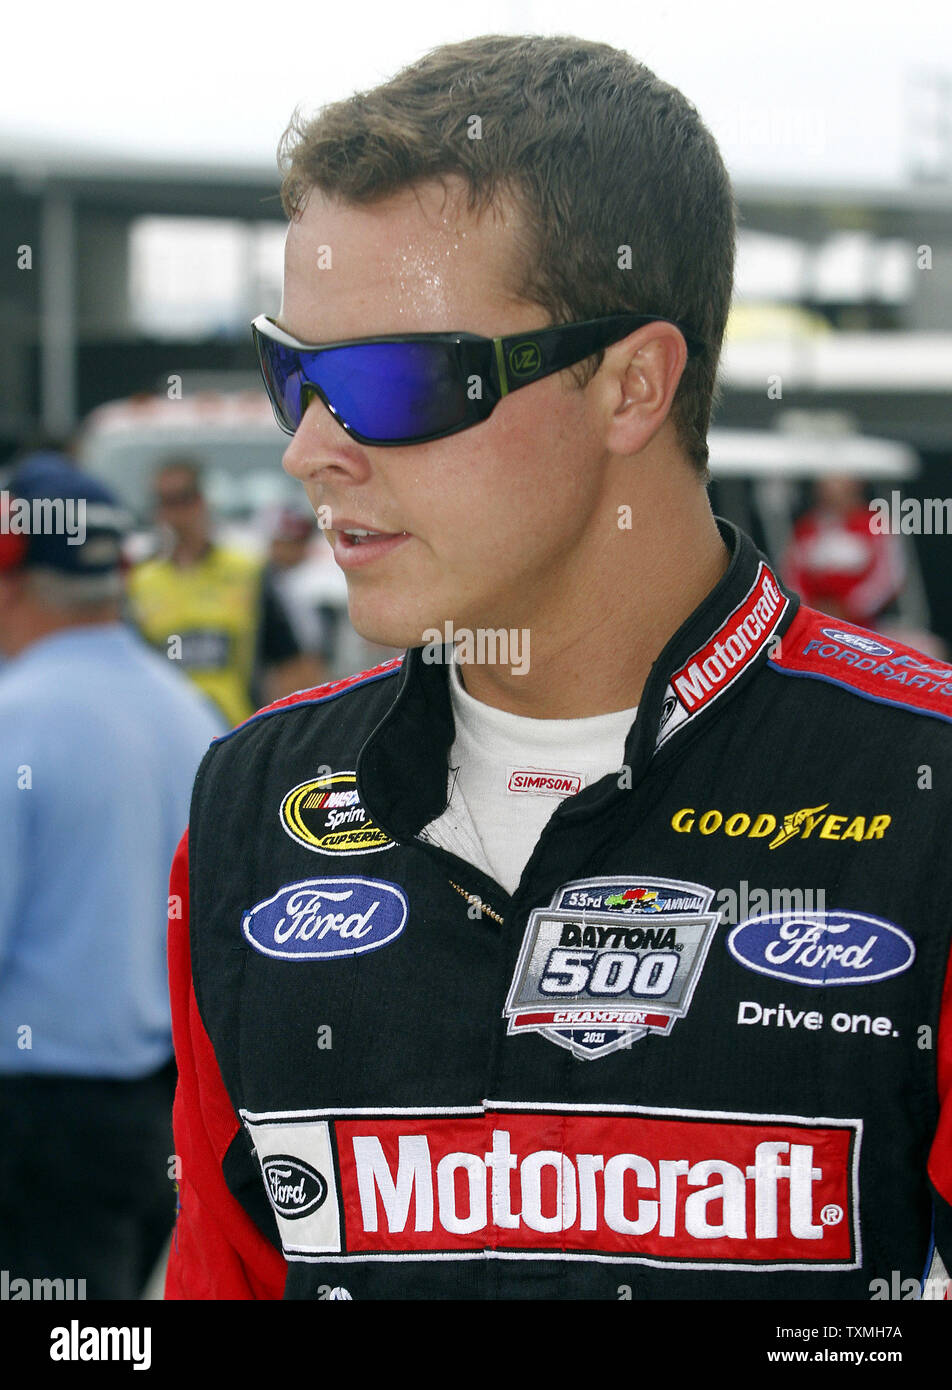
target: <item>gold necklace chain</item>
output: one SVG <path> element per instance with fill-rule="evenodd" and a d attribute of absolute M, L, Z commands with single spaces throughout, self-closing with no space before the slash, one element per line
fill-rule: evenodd
<path fill-rule="evenodd" d="M 490 917 L 500 925 L 504 925 L 504 920 L 501 916 L 482 901 L 477 894 L 468 892 L 453 880 L 449 880 L 451 886 L 463 896 L 470 904 L 474 903 L 478 904 L 480 913 Z"/>

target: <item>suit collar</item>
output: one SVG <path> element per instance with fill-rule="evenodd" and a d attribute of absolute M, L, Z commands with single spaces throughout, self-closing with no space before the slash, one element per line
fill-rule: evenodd
<path fill-rule="evenodd" d="M 731 699 L 761 669 L 795 615 L 800 600 L 784 588 L 770 566 L 748 537 L 731 523 L 718 518 L 718 525 L 731 557 L 722 579 L 671 637 L 652 666 L 639 701 L 635 692 L 630 702 L 640 706 L 626 742 L 626 766 L 633 786 L 653 759 L 666 759 L 728 706 Z M 423 646 L 408 650 L 392 705 L 364 744 L 357 761 L 357 781 L 361 797 L 373 818 L 400 839 L 409 839 L 446 809 L 448 756 L 455 733 L 448 686 L 449 668 L 445 660 L 433 662 Z M 594 804 L 588 799 L 578 814 L 590 815 Z"/>

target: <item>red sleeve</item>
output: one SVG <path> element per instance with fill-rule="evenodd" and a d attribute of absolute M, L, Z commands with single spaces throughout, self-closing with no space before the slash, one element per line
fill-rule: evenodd
<path fill-rule="evenodd" d="M 188 836 L 187 829 L 176 851 L 171 870 L 168 950 L 173 1038 L 178 1074 L 173 1113 L 174 1147 L 179 1160 L 179 1206 L 166 1278 L 165 1299 L 282 1299 L 287 1269 L 284 1258 L 266 1239 L 229 1190 L 222 1175 L 222 1161 L 240 1126 L 225 1088 L 211 1044 L 200 1017 L 191 978 L 189 931 Z"/>
<path fill-rule="evenodd" d="M 936 1241 L 939 1252 L 947 1269 L 952 1270 L 952 961 L 949 962 L 945 981 L 937 1044 L 938 1093 L 940 1108 L 939 1122 L 929 1156 L 929 1174 L 941 1204 L 936 1223 Z M 952 1287 L 945 1296 L 952 1297 Z"/>

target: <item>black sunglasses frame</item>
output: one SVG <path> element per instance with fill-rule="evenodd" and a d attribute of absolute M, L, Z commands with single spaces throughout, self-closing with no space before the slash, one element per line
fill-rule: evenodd
<path fill-rule="evenodd" d="M 392 439 L 379 439 L 366 436 L 344 420 L 320 386 L 309 381 L 301 388 L 302 419 L 315 395 L 320 399 L 344 430 L 359 443 L 376 447 L 401 447 L 448 437 L 487 420 L 504 396 L 573 365 L 627 336 L 638 327 L 655 322 L 669 322 L 684 336 L 689 358 L 703 355 L 705 344 L 680 324 L 663 316 L 620 313 L 574 323 L 557 325 L 491 339 L 466 332 L 383 335 L 312 345 L 295 340 L 266 315 L 259 315 L 251 325 L 261 372 L 277 423 L 283 432 L 293 436 L 296 431 L 284 423 L 267 381 L 265 339 L 300 352 L 315 353 L 356 346 L 403 342 L 430 342 L 448 347 L 455 357 L 454 366 L 461 382 L 477 377 L 481 384 L 481 395 L 473 400 L 466 391 L 466 413 L 458 424 L 429 433 Z"/>

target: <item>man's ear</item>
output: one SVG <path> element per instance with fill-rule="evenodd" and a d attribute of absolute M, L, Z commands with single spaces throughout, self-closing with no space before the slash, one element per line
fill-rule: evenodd
<path fill-rule="evenodd" d="M 605 445 L 613 453 L 623 456 L 637 453 L 652 440 L 667 420 L 687 359 L 687 348 L 683 336 L 672 323 L 656 322 L 642 327 L 621 342 L 606 349 L 602 365 L 594 380 L 600 380 L 600 407 L 602 411 Z"/>

